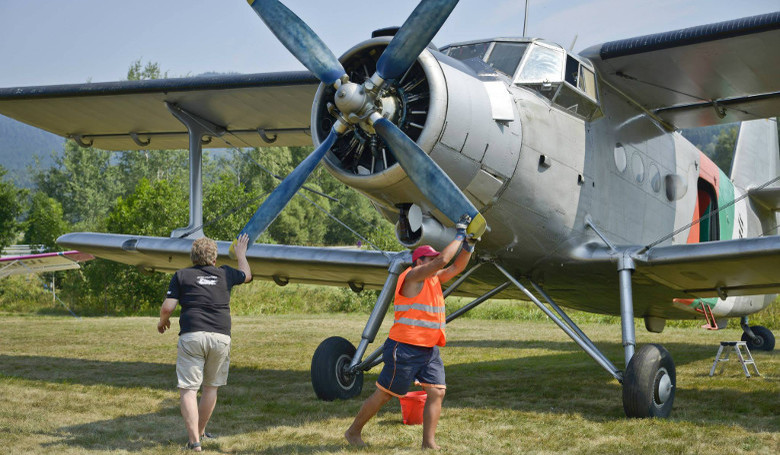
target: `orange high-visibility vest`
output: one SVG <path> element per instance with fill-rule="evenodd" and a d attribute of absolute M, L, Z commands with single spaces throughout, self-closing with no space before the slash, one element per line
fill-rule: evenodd
<path fill-rule="evenodd" d="M 395 292 L 394 308 L 395 322 L 389 333 L 389 338 L 401 342 L 418 346 L 431 347 L 438 345 L 443 347 L 446 343 L 445 329 L 446 323 L 445 305 L 439 278 L 435 276 L 426 279 L 423 284 L 423 288 L 419 294 L 412 298 L 406 297 L 401 294 L 401 289 L 405 278 L 411 267 L 405 270 L 399 277 Z"/>

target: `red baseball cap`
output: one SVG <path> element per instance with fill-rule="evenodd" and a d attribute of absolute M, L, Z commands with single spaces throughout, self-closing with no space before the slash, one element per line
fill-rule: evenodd
<path fill-rule="evenodd" d="M 422 257 L 435 257 L 441 254 L 429 245 L 424 245 L 415 249 L 412 256 L 413 262 Z"/>

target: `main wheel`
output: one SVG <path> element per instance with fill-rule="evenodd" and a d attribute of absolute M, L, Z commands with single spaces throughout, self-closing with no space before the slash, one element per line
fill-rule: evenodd
<path fill-rule="evenodd" d="M 358 395 L 362 391 L 363 375 L 362 371 L 352 374 L 347 371 L 356 351 L 355 347 L 347 340 L 341 337 L 330 337 L 320 344 L 313 355 L 311 367 L 311 375 L 313 388 L 318 398 L 325 401 L 332 401 L 336 399 L 347 399 Z"/>
<path fill-rule="evenodd" d="M 674 399 L 676 386 L 676 375 L 675 366 L 670 354 L 662 345 L 650 344 L 644 346 L 633 356 L 628 365 L 623 378 L 623 402 L 624 410 L 627 416 L 636 418 L 657 417 L 664 418 L 670 415 Z"/>
<path fill-rule="evenodd" d="M 741 336 L 742 341 L 745 341 L 749 350 L 755 350 L 772 351 L 775 346 L 775 338 L 772 332 L 764 326 L 751 326 L 750 329 L 757 338 L 752 339 L 745 333 Z"/>

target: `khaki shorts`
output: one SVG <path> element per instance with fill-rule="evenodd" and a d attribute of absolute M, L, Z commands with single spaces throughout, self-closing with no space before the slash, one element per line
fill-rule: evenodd
<path fill-rule="evenodd" d="M 227 384 L 231 338 L 227 335 L 218 333 L 198 331 L 185 333 L 179 337 L 176 369 L 178 380 L 178 388 L 197 390 L 201 385 L 218 387 Z"/>

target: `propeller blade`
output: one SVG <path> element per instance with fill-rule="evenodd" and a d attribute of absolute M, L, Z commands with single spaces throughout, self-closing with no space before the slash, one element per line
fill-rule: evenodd
<path fill-rule="evenodd" d="M 278 1 L 274 0 L 247 0 L 252 8 L 287 49 L 308 69 L 314 73 L 324 84 L 331 85 L 346 73 L 342 65 L 331 51 L 311 28 L 289 9 Z"/>
<path fill-rule="evenodd" d="M 396 34 L 377 62 L 377 74 L 385 80 L 398 78 L 404 74 L 434 37 L 457 4 L 459 0 L 422 0 Z"/>
<path fill-rule="evenodd" d="M 249 245 L 253 244 L 257 239 L 277 217 L 300 188 L 335 142 L 338 134 L 333 128 L 327 138 L 321 143 L 319 147 L 306 158 L 280 183 L 266 199 L 239 234 L 247 233 L 249 237 Z"/>
<path fill-rule="evenodd" d="M 457 223 L 464 214 L 469 215 L 472 220 L 466 232 L 479 238 L 486 229 L 485 219 L 442 169 L 413 141 L 400 130 L 395 124 L 384 118 L 377 119 L 373 126 L 375 130 L 387 143 L 398 161 L 411 180 L 432 203 L 453 223 Z"/>

